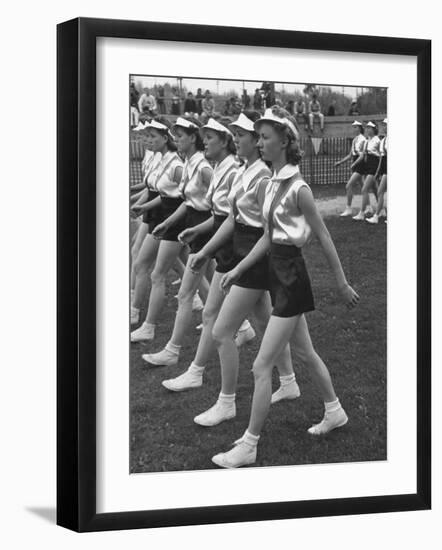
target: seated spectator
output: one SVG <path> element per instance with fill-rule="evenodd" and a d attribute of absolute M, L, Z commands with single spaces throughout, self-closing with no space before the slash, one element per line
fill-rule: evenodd
<path fill-rule="evenodd" d="M 157 108 L 156 101 L 153 95 L 150 93 L 148 88 L 144 88 L 143 93 L 140 98 L 138 102 L 138 108 L 140 113 L 144 113 L 150 116 L 155 116 Z"/>
<path fill-rule="evenodd" d="M 205 119 L 207 120 L 213 116 L 215 109 L 215 103 L 209 90 L 206 90 L 204 99 L 202 101 L 202 111 Z"/>
<path fill-rule="evenodd" d="M 226 116 L 230 116 L 239 115 L 241 111 L 241 106 L 236 98 L 233 95 L 226 103 L 225 114 Z"/>
<path fill-rule="evenodd" d="M 309 126 L 311 131 L 313 132 L 313 126 L 315 118 L 319 118 L 320 122 L 320 126 L 322 133 L 324 130 L 324 116 L 321 111 L 321 105 L 317 99 L 317 95 L 313 93 L 312 98 L 309 104 Z"/>
<path fill-rule="evenodd" d="M 262 109 L 262 97 L 261 93 L 259 89 L 255 89 L 255 93 L 253 99 L 253 108 L 258 111 L 261 111 Z"/>
<path fill-rule="evenodd" d="M 165 97 L 164 86 L 159 86 L 157 89 L 157 101 L 158 109 L 160 114 L 166 114 Z"/>
<path fill-rule="evenodd" d="M 335 116 L 336 114 L 336 99 L 333 99 L 329 107 L 327 112 L 327 116 Z"/>
<path fill-rule="evenodd" d="M 350 108 L 348 114 L 350 116 L 356 116 L 360 115 L 359 108 L 358 110 L 357 100 L 352 100 Z"/>
<path fill-rule="evenodd" d="M 187 97 L 184 103 L 184 110 L 185 114 L 191 115 L 191 116 L 198 113 L 197 104 L 197 103 L 194 98 L 192 92 L 188 92 Z"/>
<path fill-rule="evenodd" d="M 305 103 L 300 96 L 294 105 L 294 115 L 297 122 L 301 122 L 304 126 L 304 130 L 308 128 L 307 123 L 308 123 L 307 118 L 306 107 Z"/>

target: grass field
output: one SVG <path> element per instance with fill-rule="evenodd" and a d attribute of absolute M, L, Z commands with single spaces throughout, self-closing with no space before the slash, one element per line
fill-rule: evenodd
<path fill-rule="evenodd" d="M 296 363 L 295 370 L 301 391 L 301 398 L 273 405 L 262 434 L 256 466 L 386 460 L 386 225 L 382 223 L 376 226 L 333 217 L 326 220 L 349 280 L 361 297 L 359 308 L 349 311 L 338 303 L 333 280 L 318 242 L 313 242 L 305 250 L 305 258 L 311 275 L 317 310 L 307 315 L 313 343 L 330 369 L 337 393 L 349 416 L 349 424 L 317 440 L 307 433 L 307 428 L 322 418 L 323 406 L 306 369 Z M 195 328 L 202 316 L 196 312 L 184 344 L 179 365 L 175 367 L 150 367 L 141 358 L 142 353 L 161 349 L 168 340 L 175 313 L 177 287 L 167 284 L 167 301 L 155 343 L 131 344 L 130 403 L 131 408 L 130 443 L 130 468 L 132 473 L 183 470 L 214 469 L 211 458 L 215 453 L 229 449 L 232 442 L 241 435 L 247 426 L 253 388 L 253 379 L 250 369 L 259 347 L 258 337 L 240 351 L 241 364 L 237 394 L 237 418 L 212 428 L 204 428 L 195 424 L 192 419 L 215 402 L 220 386 L 219 357 L 214 356 L 210 362 L 201 388 L 177 394 L 169 392 L 161 386 L 161 381 L 181 373 L 193 359 L 199 335 Z M 277 388 L 277 376 L 275 371 L 273 388 Z M 171 272 L 169 283 L 176 275 Z"/>

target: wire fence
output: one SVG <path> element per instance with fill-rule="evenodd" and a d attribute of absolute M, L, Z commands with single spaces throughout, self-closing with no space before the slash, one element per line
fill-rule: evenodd
<path fill-rule="evenodd" d="M 312 185 L 336 185 L 345 184 L 348 180 L 351 174 L 350 167 L 350 162 L 344 163 L 337 167 L 333 167 L 335 163 L 342 158 L 347 155 L 350 149 L 352 138 L 314 138 L 306 137 L 300 139 L 300 146 L 304 153 L 303 157 L 300 164 L 300 169 L 306 181 Z M 144 155 L 145 147 L 142 141 L 130 141 L 130 186 L 140 182 L 142 178 L 141 162 Z"/>

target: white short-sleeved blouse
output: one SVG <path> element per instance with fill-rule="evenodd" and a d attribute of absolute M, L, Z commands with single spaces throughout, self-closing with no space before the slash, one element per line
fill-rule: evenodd
<path fill-rule="evenodd" d="M 182 167 L 183 163 L 177 153 L 169 150 L 165 155 L 163 155 L 153 177 L 153 187 L 162 197 L 176 198 L 180 198 L 181 194 L 179 190 L 179 185 L 174 181 L 175 171 L 177 167 Z"/>
<path fill-rule="evenodd" d="M 366 140 L 366 139 L 362 134 L 358 134 L 360 135 L 355 136 L 352 142 L 352 148 L 351 146 L 352 155 L 358 155 L 362 152 L 364 151 L 364 147 Z"/>
<path fill-rule="evenodd" d="M 190 159 L 186 159 L 183 170 L 183 175 L 179 187 L 180 192 L 184 199 L 186 205 L 200 211 L 205 211 L 210 209 L 210 204 L 207 198 L 208 191 L 210 183 L 205 183 L 203 177 L 202 169 L 209 169 L 212 175 L 213 169 L 201 151 L 196 151 Z"/>
<path fill-rule="evenodd" d="M 232 188 L 228 196 L 229 202 L 234 211 L 235 221 L 253 227 L 262 227 L 262 205 L 264 198 L 265 188 L 271 176 L 271 171 L 265 163 L 261 159 L 257 159 L 254 163 L 249 166 L 245 164 L 239 168 L 232 184 Z"/>
<path fill-rule="evenodd" d="M 228 155 L 224 160 L 216 164 L 212 176 L 207 195 L 207 198 L 211 207 L 213 214 L 218 215 L 229 215 L 231 207 L 228 198 L 231 187 L 231 183 L 230 183 L 232 174 L 235 175 L 238 169 L 238 165 L 233 155 Z"/>
<path fill-rule="evenodd" d="M 300 211 L 298 205 L 298 193 L 301 187 L 309 185 L 302 179 L 296 179 L 288 183 L 284 180 L 290 179 L 299 174 L 299 167 L 287 163 L 277 174 L 273 174 L 265 189 L 265 194 L 263 210 L 263 220 L 268 229 L 268 218 L 271 205 L 274 197 L 280 185 L 289 185 L 287 192 L 284 193 L 278 205 L 274 208 L 273 215 L 273 221 L 272 242 L 287 245 L 294 245 L 301 248 L 309 239 L 311 235 L 311 229 L 304 216 Z"/>
<path fill-rule="evenodd" d="M 144 177 L 143 181 L 150 190 L 154 190 L 155 174 L 160 162 L 162 157 L 161 153 L 157 152 L 151 156 L 148 162 L 145 167 Z"/>
<path fill-rule="evenodd" d="M 365 152 L 372 155 L 379 156 L 380 156 L 380 143 L 381 143 L 380 139 L 377 135 L 367 139 L 365 148 Z"/>

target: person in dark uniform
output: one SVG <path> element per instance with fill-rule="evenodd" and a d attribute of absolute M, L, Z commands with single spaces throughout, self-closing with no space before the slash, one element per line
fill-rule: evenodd
<path fill-rule="evenodd" d="M 192 92 L 188 92 L 187 97 L 184 103 L 184 113 L 189 115 L 191 116 L 194 114 L 198 113 L 197 103 L 196 102 L 193 96 Z"/>
<path fill-rule="evenodd" d="M 291 120 L 266 113 L 254 126 L 260 137 L 259 143 L 263 160 L 271 161 L 273 174 L 266 188 L 262 213 L 267 229 L 248 255 L 230 272 L 223 277 L 222 286 L 226 291 L 259 260 L 269 253 L 269 279 L 273 310 L 253 366 L 255 384 L 250 419 L 245 433 L 235 441 L 231 450 L 216 455 L 211 459 L 217 466 L 231 468 L 253 464 L 256 460 L 258 442 L 271 402 L 271 384 L 273 367 L 290 340 L 293 341 L 295 354 L 312 373 L 324 401 L 325 413 L 321 422 L 309 428 L 308 432 L 316 437 L 346 424 L 348 418 L 335 393 L 328 369 L 313 347 L 304 313 L 314 310 L 314 301 L 309 277 L 302 254 L 302 248 L 314 233 L 318 238 L 333 273 L 341 300 L 349 307 L 354 307 L 360 298 L 348 283 L 329 233 L 316 207 L 311 189 L 300 174 L 298 164 L 301 158 L 296 130 Z"/>

